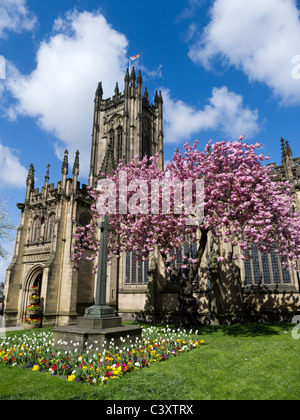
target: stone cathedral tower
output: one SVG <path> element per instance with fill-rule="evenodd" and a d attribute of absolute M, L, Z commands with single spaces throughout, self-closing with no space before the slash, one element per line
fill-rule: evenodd
<path fill-rule="evenodd" d="M 125 82 L 124 92 L 120 94 L 118 84 L 116 84 L 114 96 L 107 99 L 103 99 L 103 94 L 102 83 L 100 82 L 97 89 L 95 99 L 93 132 L 92 137 L 91 160 L 89 181 L 89 185 L 92 186 L 95 179 L 103 172 L 108 173 L 122 157 L 127 162 L 133 159 L 138 155 L 141 157 L 146 156 L 152 156 L 159 152 L 161 170 L 163 166 L 163 102 L 161 92 L 156 94 L 154 100 L 154 105 L 149 102 L 147 87 L 142 94 L 142 78 L 140 70 L 137 77 L 133 66 L 130 76 L 127 68 L 124 82 Z"/>
<path fill-rule="evenodd" d="M 130 73 L 127 68 L 124 81 L 124 93 L 120 92 L 117 82 L 113 97 L 103 99 L 103 83 L 99 82 L 95 97 L 93 131 L 92 135 L 91 158 L 89 181 L 89 186 L 93 186 L 95 179 L 99 178 L 103 173 L 109 174 L 121 158 L 128 162 L 138 156 L 152 156 L 158 153 L 160 169 L 163 169 L 164 162 L 163 137 L 163 101 L 161 92 L 155 92 L 154 105 L 149 101 L 147 87 L 142 90 L 142 76 L 139 70 L 137 77 L 134 66 Z M 148 278 L 148 263 L 144 262 L 137 265 L 134 252 L 121 255 L 121 259 L 113 260 L 108 269 L 108 283 L 106 296 L 109 305 L 115 307 L 122 317 L 132 319 L 131 317 L 136 312 L 144 311 L 149 291 Z"/>

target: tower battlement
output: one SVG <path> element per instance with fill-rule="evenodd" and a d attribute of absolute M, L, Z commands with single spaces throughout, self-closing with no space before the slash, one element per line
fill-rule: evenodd
<path fill-rule="evenodd" d="M 300 157 L 293 158 L 293 154 L 288 140 L 281 138 L 282 160 L 281 165 L 276 165 L 274 162 L 274 172 L 276 175 L 276 180 L 284 182 L 289 181 L 291 185 L 293 193 L 300 193 Z"/>

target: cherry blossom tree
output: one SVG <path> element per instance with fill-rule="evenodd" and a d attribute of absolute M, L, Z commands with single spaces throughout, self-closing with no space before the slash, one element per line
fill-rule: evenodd
<path fill-rule="evenodd" d="M 147 259 L 156 246 L 160 251 L 167 264 L 176 257 L 171 256 L 172 249 L 180 247 L 185 240 L 187 235 L 192 235 L 195 241 L 197 226 L 186 225 L 188 215 L 184 210 L 179 214 L 174 215 L 174 200 L 170 196 L 170 209 L 163 212 L 163 196 L 168 195 L 172 189 L 172 180 L 166 176 L 167 172 L 158 169 L 158 156 L 149 157 L 144 157 L 140 162 L 138 157 L 128 164 L 121 160 L 113 175 L 97 181 L 95 188 L 89 189 L 89 197 L 93 203 L 91 207 L 94 215 L 94 221 L 87 226 L 78 228 L 75 237 L 74 266 L 76 270 L 85 250 L 93 251 L 94 255 L 86 257 L 90 260 L 96 259 L 99 244 L 96 238 L 97 225 L 102 215 L 108 213 L 110 226 L 108 252 L 109 260 L 114 256 L 118 258 L 121 252 L 128 251 L 136 251 L 137 258 L 143 261 Z M 158 194 L 154 194 L 153 187 L 157 183 Z M 93 269 L 97 269 L 96 263 Z"/>
<path fill-rule="evenodd" d="M 195 318 L 197 309 L 193 293 L 192 283 L 199 269 L 206 247 L 209 233 L 245 251 L 250 249 L 251 244 L 255 244 L 260 251 L 268 253 L 274 250 L 282 257 L 287 268 L 295 267 L 300 255 L 300 213 L 296 211 L 290 184 L 276 181 L 272 166 L 263 164 L 268 158 L 256 152 L 262 145 L 244 143 L 242 136 L 239 141 L 208 143 L 202 152 L 197 150 L 197 141 L 192 145 L 184 144 L 185 153 L 175 150 L 173 159 L 162 172 L 158 168 L 158 156 L 141 159 L 137 158 L 127 164 L 122 160 L 112 175 L 98 182 L 98 186 L 90 190 L 90 197 L 93 201 L 94 222 L 85 228 L 79 228 L 75 236 L 74 268 L 77 268 L 85 249 L 93 250 L 94 256 L 87 257 L 92 260 L 97 254 L 98 243 L 96 239 L 97 221 L 105 213 L 109 213 L 109 221 L 111 229 L 109 235 L 109 255 L 119 257 L 121 252 L 135 250 L 138 259 L 146 260 L 156 247 L 159 251 L 168 271 L 172 271 L 172 262 L 177 256 L 175 251 L 180 248 L 187 238 L 198 246 L 195 257 L 190 259 L 182 266 L 181 289 L 181 309 L 189 315 L 189 321 Z M 192 185 L 187 200 L 179 201 L 178 197 L 185 197 L 185 188 L 187 181 Z M 203 202 L 204 208 L 203 218 L 199 219 L 197 208 Z M 204 190 L 200 191 L 196 187 L 199 180 L 204 182 Z M 233 256 L 234 260 L 247 258 L 242 254 Z M 222 263 L 224 259 L 220 254 L 218 261 Z M 164 197 L 170 194 L 166 204 Z"/>

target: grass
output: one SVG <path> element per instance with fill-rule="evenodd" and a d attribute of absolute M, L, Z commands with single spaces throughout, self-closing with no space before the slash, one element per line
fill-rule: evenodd
<path fill-rule="evenodd" d="M 137 369 L 119 379 L 100 386 L 71 382 L 61 378 L 16 367 L 0 366 L 0 400 L 19 400 L 32 399 L 55 400 L 148 400 L 156 401 L 173 400 L 298 400 L 300 396 L 300 370 L 299 363 L 300 341 L 292 338 L 292 324 L 249 324 L 247 325 L 219 326 L 203 327 L 200 331 L 200 337 L 205 340 L 206 345 L 183 355 L 144 369 Z"/>

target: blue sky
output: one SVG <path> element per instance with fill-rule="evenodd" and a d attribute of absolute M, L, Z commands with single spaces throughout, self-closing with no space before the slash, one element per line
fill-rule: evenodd
<path fill-rule="evenodd" d="M 76 148 L 80 150 L 80 182 L 87 183 L 93 115 L 93 100 L 98 81 L 102 81 L 105 97 L 112 96 L 117 80 L 122 90 L 124 75 L 131 55 L 142 54 L 134 63 L 142 72 L 144 84 L 148 89 L 150 101 L 154 98 L 155 90 L 162 90 L 164 102 L 165 159 L 170 161 L 175 148 L 198 139 L 201 149 L 210 140 L 235 139 L 244 133 L 248 142 L 259 142 L 263 144 L 263 152 L 279 165 L 281 160 L 280 137 L 289 139 L 295 157 L 300 156 L 299 136 L 300 92 L 300 23 L 299 18 L 300 2 L 295 0 L 145 0 L 54 0 L 50 1 L 32 0 L 0 0 L 0 196 L 6 200 L 13 221 L 18 225 L 20 215 L 15 203 L 24 201 L 26 176 L 31 162 L 36 168 L 36 187 L 42 187 L 47 164 L 50 163 L 50 181 L 55 183 L 60 179 L 63 150 L 68 148 L 72 166 Z M 10 262 L 1 260 L 0 265 L 0 282 L 4 280 L 5 270 Z M 12 252 L 13 243 L 8 246 Z"/>

